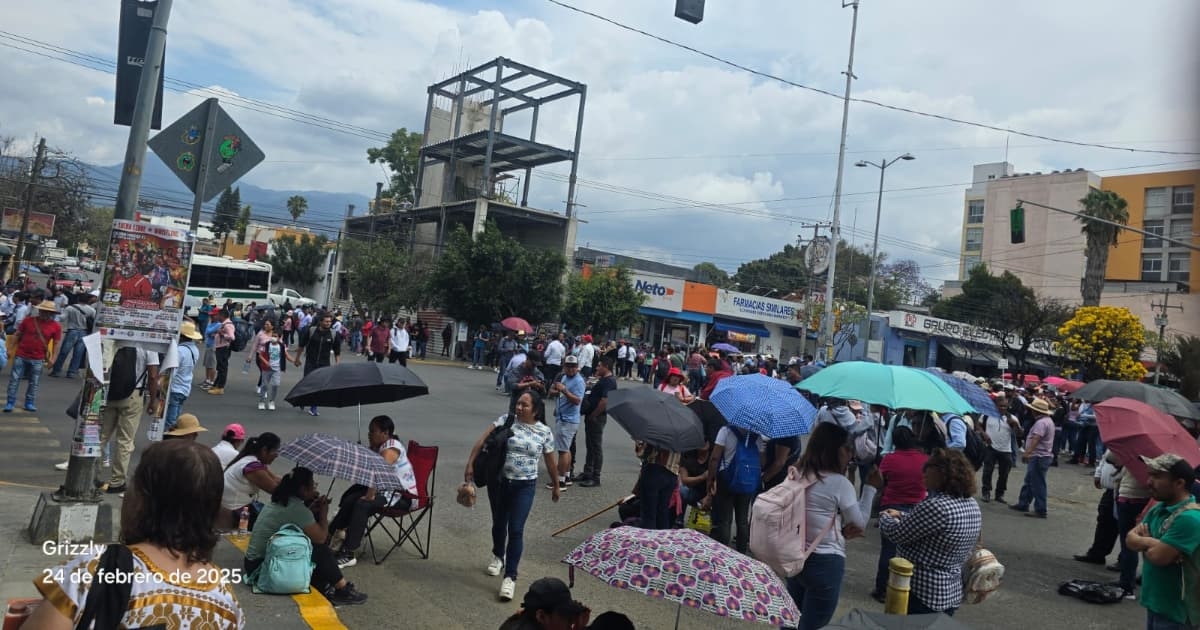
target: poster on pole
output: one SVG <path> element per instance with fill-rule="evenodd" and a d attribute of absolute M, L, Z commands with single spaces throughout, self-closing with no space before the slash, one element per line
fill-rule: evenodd
<path fill-rule="evenodd" d="M 97 329 L 106 337 L 120 341 L 168 345 L 177 338 L 184 308 L 183 300 L 189 276 L 193 238 L 192 234 L 183 229 L 119 219 L 114 221 L 112 234 L 102 273 L 103 287 L 96 322 Z"/>

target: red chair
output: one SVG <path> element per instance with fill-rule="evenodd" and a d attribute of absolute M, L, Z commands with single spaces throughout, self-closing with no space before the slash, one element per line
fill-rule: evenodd
<path fill-rule="evenodd" d="M 407 456 L 413 468 L 417 484 L 417 494 L 408 508 L 384 507 L 374 512 L 366 533 L 366 538 L 375 564 L 381 564 L 391 552 L 407 543 L 411 544 L 424 560 L 429 558 L 432 526 L 432 513 L 434 505 L 434 488 L 438 455 L 438 446 L 423 446 L 415 441 L 409 441 L 407 448 Z M 392 542 L 382 556 L 378 555 L 372 534 L 377 529 L 381 529 Z M 423 537 L 419 527 L 423 522 L 425 531 Z"/>

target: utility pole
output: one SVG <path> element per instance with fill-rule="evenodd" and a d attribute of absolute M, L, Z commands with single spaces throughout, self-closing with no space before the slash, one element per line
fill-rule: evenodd
<path fill-rule="evenodd" d="M 1181 313 L 1184 308 L 1180 305 L 1169 305 L 1170 288 L 1163 290 L 1164 298 L 1162 303 L 1159 304 L 1151 303 L 1152 308 L 1159 310 L 1161 314 L 1155 316 L 1155 323 L 1158 327 L 1158 337 L 1156 351 L 1156 361 L 1154 375 L 1154 384 L 1158 385 L 1160 380 L 1161 366 L 1161 361 L 1165 339 L 1165 330 L 1168 324 L 1167 309 L 1178 309 Z"/>
<path fill-rule="evenodd" d="M 801 344 L 800 351 L 801 359 L 806 354 L 809 317 L 811 307 L 812 279 L 811 274 L 804 288 L 803 302 L 804 306 L 803 312 L 801 330 Z M 813 230 L 813 235 L 810 243 L 818 240 L 820 228 L 827 227 L 831 224 L 824 222 L 817 222 L 815 223 L 801 223 L 801 229 L 811 227 Z M 803 247 L 804 243 L 803 237 L 798 235 L 797 242 L 797 247 Z"/>
<path fill-rule="evenodd" d="M 353 214 L 355 208 L 354 204 L 348 204 L 346 215 L 343 226 L 339 231 L 338 238 L 334 252 L 334 262 L 333 277 L 327 280 L 325 303 L 328 306 L 331 302 L 331 296 L 334 283 L 340 282 L 342 263 L 342 258 L 340 252 L 342 245 L 343 238 L 348 231 L 348 222 Z"/>
<path fill-rule="evenodd" d="M 30 174 L 26 197 L 16 249 L 15 262 L 11 271 L 10 278 L 15 278 L 18 274 L 24 255 L 25 240 L 35 200 L 35 189 L 44 166 L 46 146 L 45 138 L 41 137 L 37 146 L 34 162 Z"/>
<path fill-rule="evenodd" d="M 840 237 L 840 215 L 848 119 L 852 81 L 855 77 L 853 73 L 853 67 L 859 0 L 843 0 L 843 8 L 849 6 L 853 8 L 852 26 L 846 78 L 837 169 L 831 230 L 831 239 L 829 261 L 829 274 L 825 294 L 825 300 L 822 324 L 822 334 L 825 345 L 827 363 L 832 363 L 834 356 L 834 325 L 833 316 L 834 284 L 837 254 Z"/>

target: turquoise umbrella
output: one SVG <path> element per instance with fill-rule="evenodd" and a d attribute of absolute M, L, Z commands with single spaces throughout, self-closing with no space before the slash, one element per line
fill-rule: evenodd
<path fill-rule="evenodd" d="M 834 364 L 801 381 L 796 388 L 823 396 L 862 401 L 895 409 L 914 409 L 941 412 L 976 413 L 973 407 L 964 398 L 935 376 L 922 370 L 903 366 L 885 365 L 861 361 L 852 361 Z"/>

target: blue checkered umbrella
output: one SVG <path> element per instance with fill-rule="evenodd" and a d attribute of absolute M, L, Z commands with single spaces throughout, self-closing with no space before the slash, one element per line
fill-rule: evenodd
<path fill-rule="evenodd" d="M 758 374 L 727 377 L 719 382 L 709 398 L 730 425 L 749 430 L 772 439 L 809 434 L 818 410 L 785 381 Z"/>
<path fill-rule="evenodd" d="M 314 433 L 296 438 L 282 447 L 278 453 L 298 466 L 309 468 L 314 474 L 343 480 L 380 490 L 404 489 L 394 468 L 379 454 L 363 446 L 328 434 Z"/>
<path fill-rule="evenodd" d="M 986 391 L 977 385 L 933 368 L 927 368 L 926 371 L 937 377 L 948 385 L 957 393 L 965 399 L 978 414 L 987 415 L 994 418 L 999 418 L 1000 414 L 993 401 Z"/>

